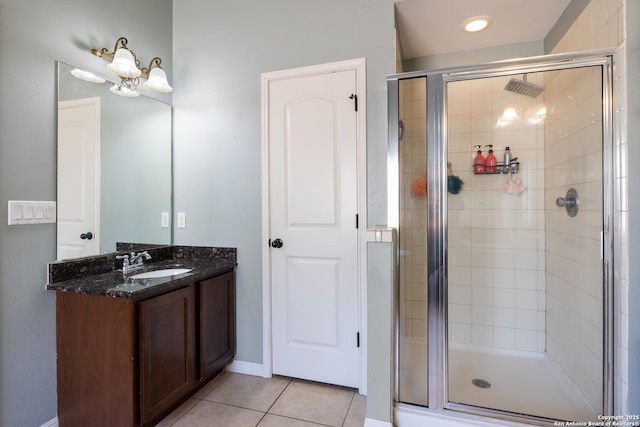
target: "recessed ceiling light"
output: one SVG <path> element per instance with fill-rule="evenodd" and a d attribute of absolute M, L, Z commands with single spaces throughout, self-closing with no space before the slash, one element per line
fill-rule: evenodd
<path fill-rule="evenodd" d="M 491 25 L 492 21 L 491 17 L 487 16 L 476 16 L 466 19 L 462 24 L 463 29 L 468 32 L 477 32 L 485 29 Z"/>

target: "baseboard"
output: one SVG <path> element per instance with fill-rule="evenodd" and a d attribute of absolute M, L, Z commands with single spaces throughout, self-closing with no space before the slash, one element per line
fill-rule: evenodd
<path fill-rule="evenodd" d="M 240 361 L 234 360 L 226 366 L 226 370 L 230 372 L 243 374 L 264 377 L 264 368 L 262 364 L 250 362 Z"/>
<path fill-rule="evenodd" d="M 369 418 L 365 418 L 364 427 L 393 427 L 393 425 L 391 422 L 387 422 Z"/>
<path fill-rule="evenodd" d="M 59 426 L 58 419 L 57 417 L 54 418 L 41 425 L 40 427 L 57 427 Z"/>

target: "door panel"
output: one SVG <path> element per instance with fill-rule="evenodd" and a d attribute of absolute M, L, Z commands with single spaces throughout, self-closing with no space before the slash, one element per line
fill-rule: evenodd
<path fill-rule="evenodd" d="M 270 81 L 268 107 L 270 234 L 272 239 L 283 239 L 283 247 L 271 249 L 273 373 L 341 385 L 358 386 L 358 352 L 356 336 L 358 329 L 357 233 L 356 224 L 357 205 L 356 154 L 357 140 L 356 113 L 350 96 L 356 92 L 356 70 L 338 72 Z"/>
<path fill-rule="evenodd" d="M 339 279 L 338 272 L 339 260 L 331 259 L 324 260 L 315 258 L 296 258 L 290 257 L 288 261 L 287 300 L 288 341 L 290 345 L 309 346 L 315 346 L 317 350 L 324 351 L 328 348 L 335 348 L 339 343 L 338 315 L 339 311 Z M 322 311 L 317 310 L 316 307 L 322 307 Z"/>
<path fill-rule="evenodd" d="M 57 207 L 57 260 L 95 255 L 99 252 L 98 219 L 97 201 L 99 196 L 98 191 L 98 163 L 100 135 L 100 98 L 95 98 L 84 99 L 60 102 L 58 111 L 59 119 L 57 180 L 58 184 Z M 83 239 L 79 236 L 89 232 L 94 236 L 90 239 Z"/>

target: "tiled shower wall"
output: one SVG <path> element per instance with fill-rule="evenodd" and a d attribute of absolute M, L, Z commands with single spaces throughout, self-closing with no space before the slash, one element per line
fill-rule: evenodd
<path fill-rule="evenodd" d="M 628 301 L 628 224 L 626 198 L 622 196 L 628 191 L 627 180 L 626 143 L 627 139 L 625 121 L 626 110 L 625 85 L 626 71 L 624 50 L 615 56 L 616 64 L 613 72 L 614 86 L 613 120 L 620 132 L 614 135 L 615 181 L 615 191 L 619 196 L 614 207 L 614 251 L 616 255 L 614 269 L 614 284 L 616 301 L 614 317 L 615 333 L 620 346 L 615 349 L 615 414 L 626 414 L 628 394 L 628 337 L 627 333 L 629 308 Z M 584 327 L 576 324 L 562 326 L 566 314 L 561 313 L 562 305 L 550 310 L 548 327 L 550 331 L 549 351 L 595 409 L 600 403 L 594 394 L 601 389 L 601 366 L 592 344 L 601 337 L 602 332 L 595 329 L 590 331 L 592 336 L 588 337 L 587 325 L 591 325 L 600 315 L 602 304 L 591 314 L 584 312 L 578 319 L 584 319 Z M 622 46 L 625 42 L 625 0 L 592 0 L 551 53 L 572 52 Z M 578 297 L 580 302 L 574 308 L 586 310 L 595 303 L 602 290 L 595 291 L 588 281 L 583 285 L 571 280 L 565 280 L 561 287 L 548 283 L 551 307 L 557 305 L 555 294 L 571 292 L 570 298 Z M 589 266 L 583 267 L 583 263 L 593 261 L 596 266 L 600 260 L 588 260 L 577 250 L 577 260 L 571 259 L 572 271 L 584 268 L 595 275 L 599 273 Z M 593 232 L 588 236 L 574 231 L 568 241 L 576 244 L 577 239 L 585 240 L 593 247 Z M 594 159 L 583 153 L 587 173 L 593 169 Z M 572 364 L 567 361 L 567 354 L 578 356 Z M 559 270 L 549 266 L 551 275 L 559 274 Z M 588 100 L 589 91 L 576 95 Z M 545 91 L 553 94 L 555 84 L 550 81 L 551 90 Z M 551 278 L 554 282 L 567 275 Z M 582 78 L 589 80 L 593 76 L 586 75 Z M 581 154 L 572 161 L 578 162 Z M 576 126 L 569 121 L 568 126 Z M 576 343 L 576 348 L 569 347 Z M 576 354 L 579 349 L 583 352 Z"/>
<path fill-rule="evenodd" d="M 600 66 L 547 73 L 546 86 L 547 119 L 545 136 L 546 218 L 547 230 L 546 234 L 547 254 L 546 260 L 547 352 L 596 411 L 602 414 L 603 288 L 600 233 L 602 229 L 602 99 Z M 564 196 L 569 188 L 575 188 L 579 195 L 579 213 L 571 218 L 563 208 L 555 207 L 555 198 Z"/>
<path fill-rule="evenodd" d="M 543 106 L 544 95 L 534 98 L 509 92 L 504 89 L 510 78 L 523 79 L 521 75 L 448 83 L 448 158 L 452 165 L 453 173 L 465 181 L 460 194 L 449 194 L 449 337 L 451 342 L 532 351 L 545 351 L 544 251 L 544 186 L 543 124 L 529 121 Z M 502 162 L 505 146 L 509 147 L 520 163 L 520 172 L 511 176 L 513 181 L 526 185 L 526 189 L 517 195 L 503 193 L 502 188 L 507 179 L 506 175 L 473 175 L 472 167 L 475 154 L 474 146 L 481 145 L 485 157 L 489 143 L 493 145 L 495 157 Z M 518 113 L 518 119 L 502 123 L 497 122 L 507 107 L 514 107 Z M 528 82 L 543 85 L 541 75 L 528 75 Z"/>

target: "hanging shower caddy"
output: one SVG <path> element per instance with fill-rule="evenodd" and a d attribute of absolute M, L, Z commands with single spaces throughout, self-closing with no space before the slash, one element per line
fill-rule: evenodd
<path fill-rule="evenodd" d="M 492 165 L 488 166 L 484 163 L 477 163 L 476 161 L 481 155 L 481 146 L 474 146 L 478 154 L 474 159 L 474 163 L 472 166 L 473 173 L 476 175 L 510 174 L 515 174 L 519 172 L 519 162 L 517 157 L 511 158 L 509 147 L 505 147 L 505 152 L 504 161 L 500 162 L 496 162 L 495 166 Z M 493 147 L 489 145 L 486 147 Z"/>

